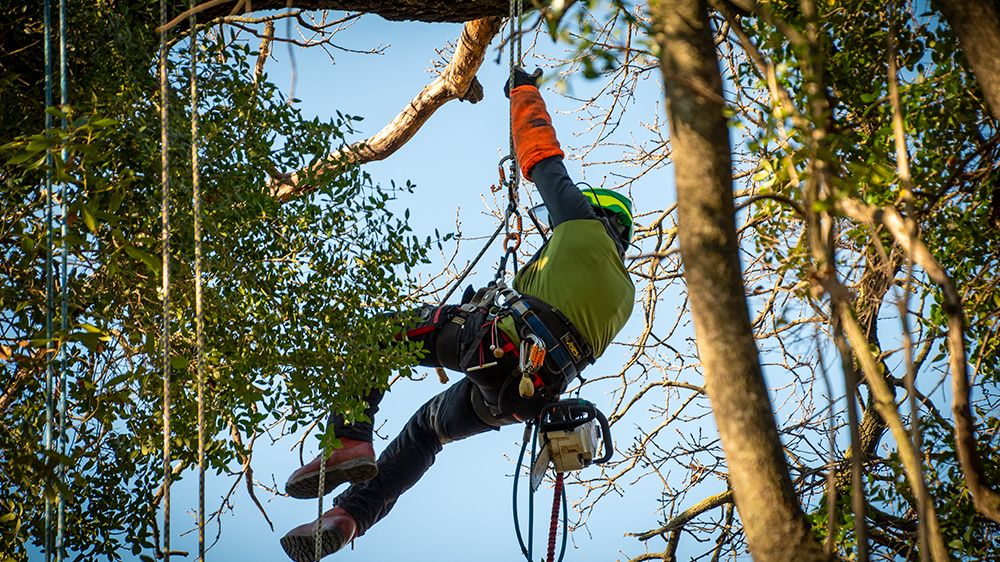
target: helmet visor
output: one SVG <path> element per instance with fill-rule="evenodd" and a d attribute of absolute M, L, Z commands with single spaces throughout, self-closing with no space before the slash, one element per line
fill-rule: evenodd
<path fill-rule="evenodd" d="M 551 229 L 550 217 L 547 207 L 543 204 L 539 204 L 529 209 L 528 212 L 530 219 L 537 229 L 542 233 L 548 233 Z"/>

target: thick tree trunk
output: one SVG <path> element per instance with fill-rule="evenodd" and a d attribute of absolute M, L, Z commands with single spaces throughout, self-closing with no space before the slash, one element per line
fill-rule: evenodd
<path fill-rule="evenodd" d="M 698 345 L 707 388 L 728 465 L 732 489 L 755 561 L 804 561 L 828 559 L 808 528 L 789 476 L 758 357 L 745 298 L 736 235 L 727 120 L 723 112 L 722 84 L 705 0 L 661 0 L 651 4 L 661 55 L 677 185 L 680 245 Z"/>
<path fill-rule="evenodd" d="M 984 93 L 988 105 L 994 118 L 1000 120 L 1000 52 L 1000 4 L 995 0 L 933 0 L 933 5 L 940 10 L 958 37 L 963 52 Z"/>
<path fill-rule="evenodd" d="M 509 0 L 398 0 L 389 2 L 381 0 L 281 0 L 206 0 L 199 3 L 199 20 L 201 21 L 231 14 L 235 11 L 239 13 L 253 11 L 282 10 L 288 8 L 296 8 L 308 10 L 338 10 L 379 15 L 387 20 L 400 21 L 445 22 L 465 22 L 489 16 L 505 16 L 509 14 Z M 189 7 L 187 0 L 179 1 L 174 0 L 170 15 L 171 20 L 186 11 Z M 525 2 L 525 10 L 532 8 L 531 2 Z M 187 24 L 181 21 L 182 26 Z"/>

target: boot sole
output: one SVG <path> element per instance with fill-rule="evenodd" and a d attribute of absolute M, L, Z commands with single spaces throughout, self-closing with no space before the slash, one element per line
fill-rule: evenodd
<path fill-rule="evenodd" d="M 286 535 L 280 539 L 280 543 L 286 554 L 296 562 L 313 562 L 315 558 L 316 537 L 311 533 L 307 535 Z M 331 528 L 321 531 L 321 558 L 340 550 L 347 542 L 338 528 Z"/>
<path fill-rule="evenodd" d="M 336 487 L 345 482 L 358 483 L 370 480 L 376 476 L 378 472 L 376 461 L 370 458 L 356 458 L 326 468 L 324 474 L 324 495 L 333 491 Z M 298 478 L 287 483 L 285 490 L 290 497 L 300 499 L 314 499 L 318 497 L 319 479 L 320 472 L 318 471 L 305 474 Z"/>

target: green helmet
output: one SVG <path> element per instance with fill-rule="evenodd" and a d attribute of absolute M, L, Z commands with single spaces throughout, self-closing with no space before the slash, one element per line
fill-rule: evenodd
<path fill-rule="evenodd" d="M 584 195 L 590 202 L 599 216 L 606 218 L 615 218 L 620 228 L 619 234 L 626 246 L 630 243 L 634 234 L 634 228 L 631 199 L 617 192 L 611 190 L 586 187 L 581 190 Z"/>

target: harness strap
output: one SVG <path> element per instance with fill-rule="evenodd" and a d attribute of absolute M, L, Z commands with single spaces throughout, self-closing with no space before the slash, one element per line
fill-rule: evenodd
<path fill-rule="evenodd" d="M 594 361 L 591 348 L 579 334 L 568 319 L 554 307 L 537 298 L 524 295 L 519 295 L 507 303 L 507 307 L 515 317 L 515 324 L 519 323 L 545 343 L 548 367 L 557 374 L 562 374 L 560 393 L 570 381 L 574 379 L 586 364 L 590 364 Z"/>

